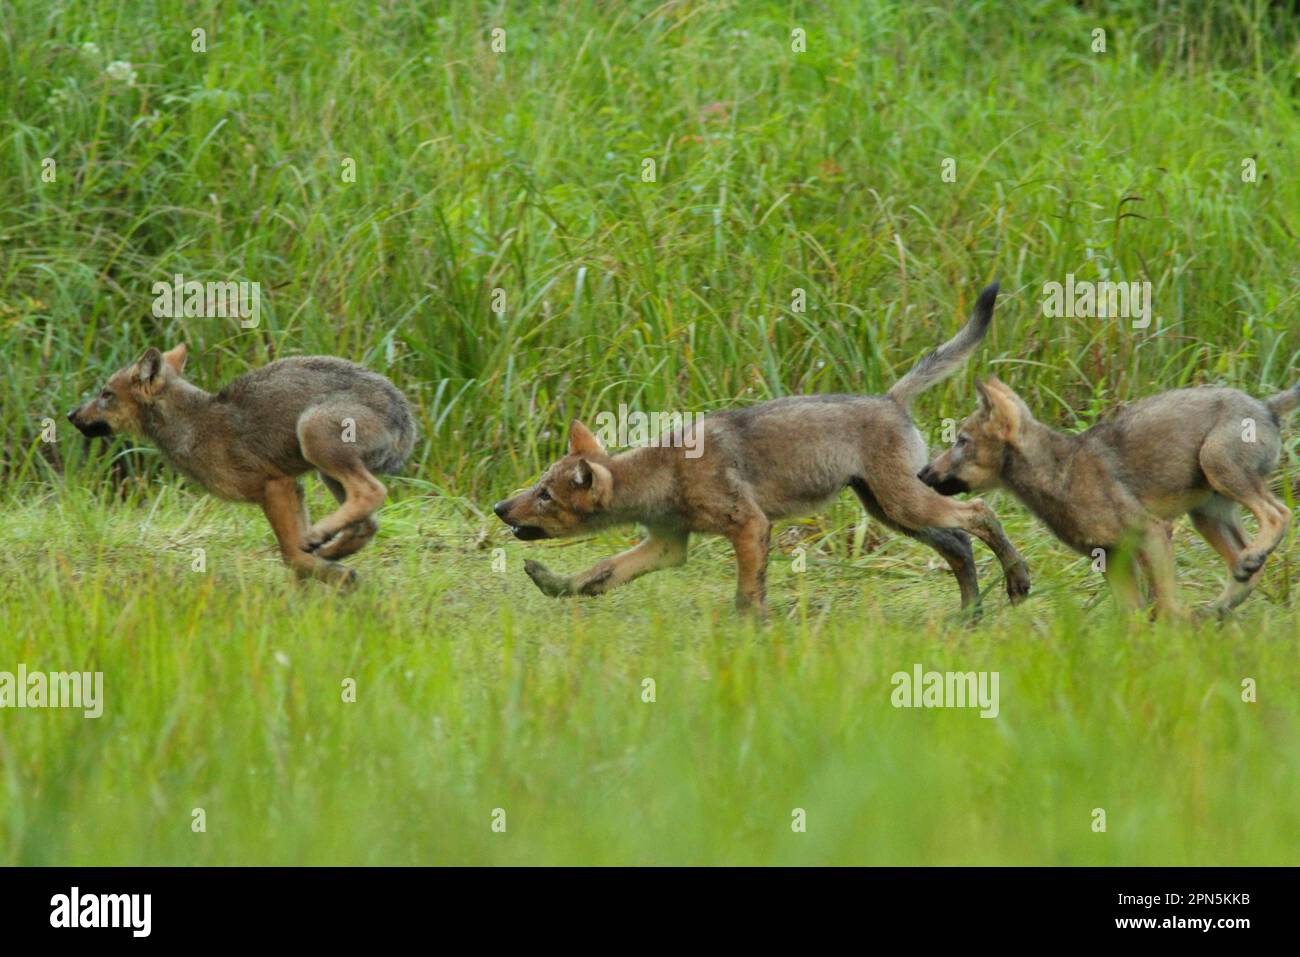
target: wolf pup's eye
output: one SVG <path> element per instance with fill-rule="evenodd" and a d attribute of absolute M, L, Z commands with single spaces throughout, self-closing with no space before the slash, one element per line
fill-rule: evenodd
<path fill-rule="evenodd" d="M 105 402 L 111 402 L 114 397 L 113 393 L 109 390 L 105 389 L 100 395 L 100 399 Z"/>
<path fill-rule="evenodd" d="M 540 490 L 538 497 L 540 501 L 551 501 L 551 495 L 547 489 L 544 488 Z"/>

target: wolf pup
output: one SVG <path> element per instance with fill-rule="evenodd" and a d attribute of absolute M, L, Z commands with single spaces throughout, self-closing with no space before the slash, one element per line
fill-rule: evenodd
<path fill-rule="evenodd" d="M 981 293 L 972 317 L 956 336 L 925 357 L 883 396 L 817 395 L 779 398 L 744 409 L 710 414 L 695 424 L 700 433 L 610 456 L 590 430 L 575 419 L 570 429 L 569 454 L 552 465 L 532 488 L 493 507 L 520 540 L 570 536 L 622 523 L 641 523 L 649 533 L 637 546 L 568 578 L 530 560 L 524 569 L 546 595 L 599 594 L 650 571 L 684 563 L 691 532 L 725 535 L 735 548 L 738 575 L 737 606 L 763 611 L 770 528 L 773 520 L 822 508 L 846 487 L 852 488 L 868 511 L 886 525 L 931 546 L 948 562 L 958 582 L 963 609 L 979 602 L 976 572 L 968 532 L 982 539 L 1000 560 L 1013 603 L 1029 592 L 1026 566 L 983 501 L 958 502 L 940 495 L 916 479 L 927 456 L 926 445 L 908 412 L 915 396 L 960 369 L 988 330 L 998 289 L 995 283 Z M 700 454 L 688 458 L 686 447 Z"/>
<path fill-rule="evenodd" d="M 87 437 L 122 433 L 141 435 L 153 441 L 175 467 L 220 498 L 260 504 L 277 538 L 283 560 L 298 574 L 345 586 L 355 582 L 355 573 L 334 561 L 360 550 L 379 528 L 374 514 L 386 498 L 386 489 L 373 473 L 393 473 L 403 466 L 414 445 L 416 430 L 406 399 L 389 380 L 347 360 L 324 356 L 284 358 L 237 378 L 214 396 L 181 378 L 188 351 L 184 343 L 165 353 L 150 347 L 138 361 L 114 374 L 99 394 L 67 417 Z M 314 469 L 339 503 L 339 509 L 309 527 L 302 488 L 296 477 Z"/>
<path fill-rule="evenodd" d="M 1269 489 L 1268 478 L 1279 462 L 1281 418 L 1300 404 L 1300 386 L 1262 401 L 1230 388 L 1200 387 L 1170 391 L 1135 402 L 1113 418 L 1077 435 L 1060 434 L 1035 420 L 1022 400 L 994 377 L 978 386 L 978 409 L 962 423 L 955 445 L 926 466 L 919 478 L 945 494 L 1001 487 L 1009 489 L 1067 545 L 1087 555 L 1103 550 L 1106 570 L 1118 599 L 1129 608 L 1141 605 L 1137 583 L 1123 566 L 1111 563 L 1112 551 L 1131 544 L 1150 583 L 1158 614 L 1184 617 L 1176 599 L 1170 522 L 1184 513 L 1228 565 L 1232 579 L 1209 609 L 1222 615 L 1240 603 L 1256 585 L 1267 557 L 1283 539 L 1291 517 L 1287 507 Z M 1245 506 L 1259 522 L 1259 533 L 1249 541 L 1239 522 L 1235 502 Z"/>

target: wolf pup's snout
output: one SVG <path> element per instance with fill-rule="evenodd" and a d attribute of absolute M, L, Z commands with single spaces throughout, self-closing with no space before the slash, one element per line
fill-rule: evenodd
<path fill-rule="evenodd" d="M 951 477 L 944 477 L 928 463 L 918 474 L 917 478 L 926 485 L 945 496 L 950 496 L 965 493 L 970 491 L 969 485 L 959 479 Z"/>
<path fill-rule="evenodd" d="M 513 507 L 518 499 L 501 500 L 493 506 L 493 512 L 502 522 L 506 524 L 517 539 L 524 541 L 531 541 L 549 537 L 543 529 L 534 525 L 521 523 L 519 519 L 510 514 Z"/>
<path fill-rule="evenodd" d="M 85 436 L 89 438 L 106 437 L 112 435 L 112 430 L 105 421 L 97 421 L 88 423 L 82 420 L 78 414 L 80 410 L 74 408 L 66 416 L 69 422 L 73 425 Z"/>

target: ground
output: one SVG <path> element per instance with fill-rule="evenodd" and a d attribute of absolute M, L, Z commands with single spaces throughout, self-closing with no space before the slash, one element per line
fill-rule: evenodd
<path fill-rule="evenodd" d="M 0 864 L 1296 864 L 1300 837 L 1300 665 L 1296 611 L 1279 602 L 1290 572 L 1283 554 L 1261 589 L 1229 624 L 1171 628 L 1117 616 L 1086 565 L 1016 515 L 1007 526 L 1039 573 L 1031 601 L 1010 609 L 990 556 L 980 553 L 987 614 L 974 626 L 957 617 L 956 587 L 925 549 L 870 526 L 862 530 L 848 500 L 804 537 L 806 572 L 795 573 L 793 551 L 774 556 L 769 584 L 775 620 L 766 629 L 735 619 L 729 604 L 734 582 L 728 549 L 719 540 L 698 542 L 686 567 L 649 576 L 603 598 L 554 601 L 539 594 L 521 569 L 530 555 L 568 571 L 626 543 L 630 531 L 579 544 L 514 543 L 455 503 L 409 494 L 386 508 L 378 543 L 355 558 L 363 585 L 350 596 L 289 579 L 259 513 L 165 485 L 113 504 L 72 490 L 3 517 L 0 661 L 104 672 L 104 716 L 50 710 L 3 715 Z M 892 674 L 923 669 L 999 672 L 1000 713 L 892 707 Z M 1181 572 L 1189 598 L 1211 598 L 1221 570 L 1211 552 L 1180 528 Z M 1245 678 L 1257 684 L 1257 701 L 1242 701 Z M 848 554 L 855 534 L 873 550 Z M 807 830 L 791 829 L 801 808 Z"/>

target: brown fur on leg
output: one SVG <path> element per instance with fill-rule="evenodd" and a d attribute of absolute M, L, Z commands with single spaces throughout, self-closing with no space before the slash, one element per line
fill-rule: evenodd
<path fill-rule="evenodd" d="M 743 611 L 753 611 L 761 616 L 766 613 L 765 579 L 770 547 L 770 522 L 756 509 L 749 519 L 743 522 L 730 536 L 737 560 L 737 582 L 736 607 Z"/>
<path fill-rule="evenodd" d="M 1172 529 L 1167 523 L 1153 522 L 1147 526 L 1142 535 L 1138 555 L 1149 582 L 1156 616 L 1165 619 L 1184 620 L 1189 616 L 1177 599 L 1174 573 L 1175 569 L 1171 540 Z"/>
<path fill-rule="evenodd" d="M 960 501 L 943 496 L 887 457 L 872 461 L 873 474 L 867 482 L 877 496 L 881 508 L 892 521 L 909 528 L 933 528 L 958 529 L 978 538 L 992 550 L 1005 572 L 1007 594 L 1012 603 L 1018 603 L 1026 597 L 1031 587 L 1026 563 L 1007 538 L 993 511 L 981 500 Z"/>
<path fill-rule="evenodd" d="M 342 586 L 352 586 L 357 578 L 354 571 L 309 553 L 304 548 L 303 496 L 301 485 L 291 477 L 266 482 L 261 505 L 277 539 L 283 560 L 301 577 L 310 577 Z"/>
<path fill-rule="evenodd" d="M 1240 604 L 1256 586 L 1263 573 L 1263 567 L 1257 568 L 1244 583 L 1234 576 L 1241 554 L 1248 548 L 1246 535 L 1237 518 L 1235 503 L 1217 495 L 1211 501 L 1190 513 L 1192 524 L 1227 564 L 1228 579 L 1221 594 L 1206 607 L 1205 611 L 1222 616 Z"/>
<path fill-rule="evenodd" d="M 525 571 L 543 593 L 551 597 L 574 595 L 595 596 L 626 583 L 642 575 L 659 569 L 681 565 L 686 560 L 688 535 L 677 531 L 652 529 L 646 539 L 630 549 L 609 558 L 603 559 L 584 572 L 571 576 L 562 576 L 552 572 L 536 561 L 525 561 Z"/>
<path fill-rule="evenodd" d="M 980 599 L 977 573 L 969 536 L 965 532 L 955 529 L 926 528 L 914 529 L 892 521 L 883 509 L 865 481 L 859 478 L 851 481 L 850 485 L 866 510 L 872 517 L 894 530 L 914 538 L 932 547 L 945 559 L 958 582 L 962 609 L 979 613 Z"/>
<path fill-rule="evenodd" d="M 304 458 L 344 489 L 344 497 L 340 507 L 330 515 L 316 522 L 305 534 L 305 547 L 310 551 L 318 549 L 348 527 L 366 521 L 382 505 L 387 493 L 385 486 L 366 468 L 363 457 L 368 449 L 368 439 L 377 431 L 373 417 L 346 407 L 314 407 L 304 412 L 298 424 L 297 431 Z M 356 442 L 346 442 L 343 437 L 347 427 L 348 422 L 356 437 Z M 353 551 L 370 539 L 362 525 L 357 536 L 363 538 Z"/>

